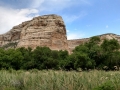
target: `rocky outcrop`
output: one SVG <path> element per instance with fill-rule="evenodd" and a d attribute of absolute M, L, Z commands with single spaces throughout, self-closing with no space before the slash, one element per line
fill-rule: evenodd
<path fill-rule="evenodd" d="M 13 27 L 11 30 L 4 34 L 0 35 L 0 47 L 10 48 L 9 47 L 11 48 L 12 47 L 16 48 L 18 43 L 20 40 L 21 30 L 22 32 L 23 27 L 24 27 L 31 21 L 25 21 L 27 22 L 23 22 L 23 23 Z"/>
<path fill-rule="evenodd" d="M 61 16 L 55 15 L 43 15 L 45 16 L 40 16 L 36 17 L 29 21 L 23 22 L 22 24 L 15 26 L 8 32 L 4 34 L 0 35 L 0 47 L 9 48 L 13 47 L 11 48 L 26 47 L 32 47 L 30 48 L 34 49 L 38 46 L 44 46 L 48 47 L 53 50 L 68 50 L 70 52 L 77 46 L 86 42 L 89 41 L 89 38 L 78 39 L 74 40 L 67 40 L 66 31 L 65 25 L 63 20 Z M 98 35 L 102 42 L 105 39 L 117 39 L 120 43 L 120 36 L 115 34 L 109 33 L 108 34 Z"/>
<path fill-rule="evenodd" d="M 63 18 L 57 15 L 46 15 L 42 16 L 36 17 L 29 21 L 25 22 L 24 22 L 21 24 L 12 28 L 10 31 L 2 35 L 0 35 L 0 44 L 1 48 L 3 46 L 9 46 L 14 44 L 15 47 L 30 47 L 34 49 L 35 48 L 37 47 L 35 46 L 45 46 L 49 47 L 53 50 L 68 50 L 67 38 L 66 33 L 66 29 L 64 23 L 62 19 Z"/>
<path fill-rule="evenodd" d="M 68 47 L 70 50 L 71 53 L 72 51 L 75 47 L 88 41 L 89 41 L 90 38 L 83 38 L 83 39 L 69 40 L 68 41 Z M 111 40 L 109 39 L 114 39 L 118 40 L 119 44 L 120 42 L 120 35 L 117 35 L 112 33 L 108 33 L 106 34 L 98 35 L 96 36 L 100 37 L 101 42 L 105 39 Z"/>
<path fill-rule="evenodd" d="M 68 40 L 68 47 L 71 53 L 73 49 L 77 46 L 79 46 L 79 45 L 84 43 L 88 41 L 90 39 L 88 38 L 83 38 L 85 39 L 80 39 Z"/>
<path fill-rule="evenodd" d="M 20 37 L 20 40 L 17 46 L 20 47 L 32 47 L 33 49 L 37 47 L 35 46 L 45 46 L 49 47 L 53 50 L 67 50 L 68 47 L 67 42 L 66 31 L 64 23 L 61 17 L 56 15 L 43 15 L 45 16 L 41 16 L 34 18 L 22 29 Z"/>

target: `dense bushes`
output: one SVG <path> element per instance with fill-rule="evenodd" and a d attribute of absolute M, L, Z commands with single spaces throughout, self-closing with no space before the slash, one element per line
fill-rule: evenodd
<path fill-rule="evenodd" d="M 33 50 L 30 48 L 25 48 L 23 47 L 15 49 L 9 49 L 5 50 L 1 48 L 0 49 L 0 69 L 17 69 L 15 70 L 24 69 L 26 70 L 31 69 L 40 69 L 38 70 L 47 69 L 54 69 L 73 70 L 77 70 L 80 68 L 84 70 L 89 69 L 101 69 L 105 66 L 107 66 L 110 70 L 114 69 L 114 66 L 120 66 L 120 50 L 119 52 L 120 46 L 117 40 L 113 39 L 109 40 L 106 39 L 102 41 L 101 42 L 99 37 L 92 37 L 88 42 L 78 46 L 74 49 L 72 54 L 69 55 L 67 51 L 63 51 L 61 50 L 59 51 L 51 50 L 47 47 L 35 47 L 37 48 Z"/>
<path fill-rule="evenodd" d="M 93 69 L 93 68 L 102 69 L 104 66 L 107 66 L 111 70 L 114 69 L 114 66 L 116 66 L 119 67 L 120 66 L 120 63 L 119 63 L 120 62 L 120 51 L 119 50 L 120 49 L 120 46 L 117 40 L 114 39 L 108 40 L 106 39 L 104 41 L 100 41 L 99 37 L 92 37 L 90 40 L 90 41 L 82 45 L 80 45 L 75 48 L 75 50 L 73 52 L 74 55 L 75 55 L 76 58 L 78 51 L 80 54 L 79 55 L 86 54 L 86 55 L 84 55 L 84 58 L 87 58 L 84 60 L 84 59 L 80 59 L 80 57 L 78 59 L 75 59 L 78 60 L 79 59 L 79 62 L 82 62 L 82 63 L 85 62 L 85 60 L 86 60 L 86 63 L 84 65 L 87 65 L 85 67 L 89 69 L 90 68 Z M 87 59 L 89 58 L 89 60 L 86 60 Z M 81 68 L 83 68 L 82 66 Z M 79 66 L 77 67 L 78 68 Z M 101 43 L 101 42 L 103 42 Z M 80 64 L 79 64 L 80 65 Z M 83 64 L 82 64 L 83 65 Z"/>
<path fill-rule="evenodd" d="M 51 50 L 47 47 L 37 47 L 34 51 L 33 49 L 33 52 L 31 48 L 27 48 L 27 49 L 23 47 L 16 49 L 9 49 L 5 50 L 1 48 L 0 51 L 0 69 L 12 69 L 10 68 L 18 70 L 19 69 L 26 69 L 24 70 L 33 69 L 41 69 L 39 70 L 44 69 L 58 69 L 59 66 L 60 68 L 60 63 L 62 66 L 62 64 L 65 58 L 66 59 L 68 56 L 68 52 L 66 51 L 53 51 Z"/>

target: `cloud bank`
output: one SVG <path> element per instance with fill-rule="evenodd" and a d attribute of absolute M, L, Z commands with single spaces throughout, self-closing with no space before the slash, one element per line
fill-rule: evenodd
<path fill-rule="evenodd" d="M 34 9 L 18 9 L 6 8 L 0 7 L 0 13 L 1 11 L 0 16 L 0 34 L 6 33 L 8 31 L 14 26 L 20 24 L 21 22 L 26 21 L 32 19 L 32 17 L 37 15 L 38 14 L 38 10 Z"/>
<path fill-rule="evenodd" d="M 12 27 L 21 23 L 25 21 L 30 20 L 34 17 L 39 15 L 48 14 L 55 14 L 62 15 L 63 18 L 67 26 L 67 23 L 71 23 L 78 19 L 80 19 L 87 15 L 87 13 L 83 11 L 79 12 L 75 14 L 70 14 L 71 9 L 75 6 L 90 5 L 89 1 L 87 0 L 73 0 L 75 1 L 71 0 L 23 0 L 25 1 L 17 0 L 19 1 L 14 1 L 14 4 L 13 1 L 11 3 L 7 3 L 6 1 L 2 3 L 0 0 L 0 13 L 1 11 L 0 18 L 0 34 L 1 34 L 5 33 L 11 29 L 12 29 Z M 71 31 L 69 31 L 67 35 L 68 37 L 68 39 L 73 39 L 80 38 L 84 35 L 80 33 L 71 33 Z M 16 5 L 19 4 L 18 6 Z M 13 2 L 13 6 L 12 4 Z"/>

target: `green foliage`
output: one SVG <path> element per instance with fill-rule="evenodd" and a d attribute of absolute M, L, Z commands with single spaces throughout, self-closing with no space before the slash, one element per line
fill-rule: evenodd
<path fill-rule="evenodd" d="M 64 71 L 43 70 L 32 69 L 32 70 L 25 71 L 21 70 L 10 70 L 12 71 L 4 70 L 0 70 L 0 90 L 120 90 L 120 72 L 115 72 L 111 71 L 107 72 L 101 71 L 93 70 L 89 72 L 80 72 L 72 71 L 68 72 Z"/>
<path fill-rule="evenodd" d="M 0 48 L 0 69 L 13 69 L 17 70 L 22 69 L 26 70 L 33 69 L 37 69 L 41 70 L 46 69 L 53 69 L 72 70 L 78 70 L 80 67 L 82 70 L 93 69 L 101 69 L 105 66 L 107 66 L 110 70 L 114 70 L 114 66 L 120 67 L 120 46 L 117 40 L 113 39 L 109 40 L 105 39 L 104 41 L 100 41 L 100 38 L 95 36 L 96 37 L 91 37 L 89 41 L 76 47 L 73 51 L 73 53 L 69 55 L 67 51 L 65 51 L 59 50 L 61 51 L 53 50 L 49 49 L 51 48 L 45 47 L 36 47 L 36 49 L 32 50 L 30 47 L 26 48 L 23 47 L 15 49 L 6 49 Z M 10 44 L 8 45 L 12 45 L 14 44 Z"/>
<path fill-rule="evenodd" d="M 104 51 L 112 52 L 119 49 L 120 47 L 120 46 L 117 40 L 113 39 L 109 40 L 105 39 L 101 45 L 101 47 L 102 47 Z"/>
<path fill-rule="evenodd" d="M 88 66 L 93 66 L 92 69 L 93 67 L 101 69 L 104 67 L 102 66 L 108 66 L 110 70 L 111 69 L 112 70 L 114 66 L 120 66 L 120 50 L 119 52 L 120 46 L 117 40 L 113 39 L 109 40 L 105 39 L 102 43 L 101 45 L 100 42 L 101 44 L 100 39 L 99 37 L 92 37 L 89 41 L 89 42 L 83 44 L 76 47 L 73 51 L 73 54 L 76 56 L 74 56 L 76 61 L 77 61 L 75 65 L 76 66 L 77 64 L 80 66 L 80 63 L 78 64 L 78 60 L 80 62 L 82 62 L 82 60 L 85 61 L 85 59 L 79 59 L 82 57 L 78 57 L 84 55 L 84 54 L 87 55 L 83 57 L 85 58 L 85 57 L 89 58 L 89 61 L 87 58 L 86 62 L 83 63 L 84 67 L 88 68 L 87 67 L 87 62 L 88 64 Z M 82 69 L 84 68 L 82 67 L 81 67 Z"/>
<path fill-rule="evenodd" d="M 115 86 L 114 85 L 114 84 L 109 81 L 110 82 L 107 82 L 101 85 L 94 89 L 92 90 L 116 90 Z"/>
<path fill-rule="evenodd" d="M 95 37 L 91 37 L 89 43 L 90 43 L 94 45 L 95 44 L 99 44 L 100 40 L 101 39 L 97 36 L 93 36 Z"/>
<path fill-rule="evenodd" d="M 47 69 L 47 66 L 45 66 L 45 62 L 47 61 L 50 56 L 51 58 L 51 50 L 47 47 L 37 47 L 33 52 L 33 56 L 35 64 L 35 66 L 34 64 L 35 68 L 40 69 Z"/>
<path fill-rule="evenodd" d="M 77 70 L 77 68 L 82 68 L 84 70 L 88 68 L 89 69 L 94 67 L 94 61 L 90 59 L 87 55 L 88 54 L 80 53 L 76 53 L 74 54 L 76 58 L 75 61 L 74 66 Z"/>
<path fill-rule="evenodd" d="M 89 51 L 89 48 L 85 45 L 80 45 L 74 48 L 76 49 L 73 50 L 74 54 L 76 52 L 86 53 L 86 55 Z"/>
<path fill-rule="evenodd" d="M 26 69 L 26 70 L 34 68 L 34 60 L 32 50 L 30 47 L 26 48 L 23 47 L 16 49 L 21 52 L 23 57 L 22 66 L 21 64 L 21 69 Z"/>

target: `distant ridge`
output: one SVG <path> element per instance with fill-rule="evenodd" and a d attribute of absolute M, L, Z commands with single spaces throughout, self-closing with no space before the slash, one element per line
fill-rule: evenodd
<path fill-rule="evenodd" d="M 48 47 L 53 50 L 66 50 L 70 52 L 77 46 L 88 41 L 90 39 L 88 38 L 79 39 L 67 40 L 66 31 L 65 25 L 63 20 L 61 16 L 53 14 L 49 14 L 51 15 L 46 15 L 35 17 L 32 20 L 26 21 L 16 26 L 15 26 L 9 31 L 4 34 L 1 34 L 0 37 L 0 47 L 9 48 L 13 48 L 26 47 L 24 48 L 31 47 L 33 49 L 34 49 L 38 46 L 44 46 Z M 115 34 L 111 33 L 105 33 L 107 34 L 97 35 L 98 36 L 99 36 L 101 40 L 108 39 L 117 39 L 120 43 L 120 35 Z"/>

